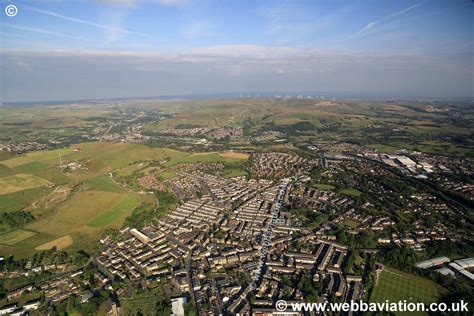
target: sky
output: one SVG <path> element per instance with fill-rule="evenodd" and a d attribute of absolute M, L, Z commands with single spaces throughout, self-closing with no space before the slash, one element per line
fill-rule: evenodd
<path fill-rule="evenodd" d="M 474 1 L 469 0 L 327 0 L 321 1 L 203 0 L 113 0 L 79 1 L 70 0 L 0 1 L 0 102 L 40 101 L 173 95 L 266 92 L 284 93 L 301 92 L 324 95 L 404 97 L 474 97 L 473 20 Z M 12 17 L 5 15 L 5 7 L 14 4 L 18 13 Z"/>

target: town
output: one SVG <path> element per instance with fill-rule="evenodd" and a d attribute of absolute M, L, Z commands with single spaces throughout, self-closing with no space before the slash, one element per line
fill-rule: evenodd
<path fill-rule="evenodd" d="M 100 241 L 101 245 L 91 260 L 80 266 L 65 262 L 33 266 L 30 262 L 13 270 L 4 267 L 2 278 L 50 272 L 53 277 L 21 287 L 7 293 L 6 301 L 10 302 L 42 292 L 44 298 L 17 303 L 9 303 L 0 310 L 1 314 L 21 314 L 36 310 L 54 310 L 55 306 L 76 296 L 79 304 L 87 304 L 103 290 L 115 294 L 108 297 L 106 306 L 110 315 L 122 315 L 124 311 L 121 301 L 131 297 L 136 289 L 162 289 L 170 299 L 169 304 L 163 302 L 162 313 L 167 309 L 176 316 L 192 311 L 200 315 L 240 314 L 269 315 L 274 311 L 275 301 L 283 298 L 289 301 L 346 302 L 367 298 L 385 267 L 380 261 L 381 254 L 396 249 L 407 249 L 415 253 L 432 254 L 427 248 L 439 243 L 472 244 L 474 236 L 456 223 L 463 222 L 468 214 L 462 204 L 421 189 L 413 190 L 380 180 L 381 176 L 413 182 L 423 181 L 427 177 L 438 178 L 440 172 L 468 171 L 474 169 L 456 161 L 406 151 L 394 156 L 344 144 L 334 146 L 307 144 L 307 151 L 316 153 L 303 158 L 294 153 L 262 152 L 251 153 L 248 178 L 240 176 L 226 178 L 219 175 L 225 164 L 212 162 L 187 163 L 175 166 L 176 176 L 162 184 L 151 175 L 136 179 L 140 185 L 151 191 L 170 190 L 180 201 L 179 205 L 164 216 L 152 218 L 139 227 L 124 226 L 117 233 L 105 235 Z M 447 256 L 414 263 L 413 269 L 429 269 L 444 276 L 463 280 L 472 287 L 473 258 L 456 259 L 452 264 Z M 468 201 L 473 199 L 472 190 L 458 183 L 456 191 Z M 262 243 L 268 239 L 268 254 L 262 254 Z M 404 217 L 412 219 L 401 228 L 401 221 Z M 440 188 L 448 188 L 444 181 L 439 183 Z M 360 199 L 365 192 L 371 192 L 370 196 Z M 266 239 L 271 225 L 271 238 Z"/>

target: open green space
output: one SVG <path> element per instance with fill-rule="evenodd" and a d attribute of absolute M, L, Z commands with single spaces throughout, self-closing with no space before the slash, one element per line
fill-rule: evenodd
<path fill-rule="evenodd" d="M 428 304 L 437 301 L 441 294 L 446 293 L 446 290 L 432 281 L 415 275 L 403 272 L 393 268 L 385 267 L 383 271 L 380 273 L 378 281 L 371 294 L 370 301 L 383 303 L 387 300 L 390 302 L 396 302 L 405 300 L 408 302 L 421 302 Z M 421 312 L 417 315 L 424 315 L 426 314 Z M 401 315 L 404 313 L 396 313 Z"/>
<path fill-rule="evenodd" d="M 396 147 L 383 144 L 373 144 L 367 146 L 375 149 L 379 152 L 381 153 L 385 153 L 392 154 L 396 152 L 399 148 Z"/>
<path fill-rule="evenodd" d="M 348 195 L 354 197 L 358 197 L 363 193 L 361 192 L 356 189 L 344 189 L 340 191 L 340 193 Z"/>
<path fill-rule="evenodd" d="M 0 179 L 0 195 L 2 195 L 16 192 L 37 187 L 45 186 L 49 184 L 50 182 L 46 180 L 36 176 L 29 174 L 18 174 L 1 178 Z"/>
<path fill-rule="evenodd" d="M 350 219 L 345 219 L 347 220 L 344 220 L 342 224 L 346 226 L 354 229 L 358 227 L 361 223 L 358 221 Z"/>
<path fill-rule="evenodd" d="M 0 151 L 0 161 L 7 160 L 12 158 L 16 155 L 15 154 L 5 151 Z"/>
<path fill-rule="evenodd" d="M 120 193 L 116 192 L 92 191 L 83 191 L 77 193 L 70 199 L 59 207 L 56 212 L 44 217 L 29 225 L 28 228 L 51 235 L 60 236 L 66 235 L 74 231 L 91 234 L 92 235 L 98 233 L 95 228 L 86 225 L 93 219 L 114 211 L 114 208 L 126 198 L 130 195 L 124 192 Z M 108 224 L 114 224 L 121 225 L 113 221 Z M 105 220 L 97 222 L 105 224 Z M 112 216 L 115 221 L 119 218 Z M 128 211 L 131 212 L 133 208 L 132 206 Z"/>
<path fill-rule="evenodd" d="M 100 177 L 91 178 L 84 181 L 85 186 L 87 190 L 97 191 L 116 192 L 121 192 L 124 190 L 121 188 L 110 179 L 110 177 L 106 176 L 98 176 Z"/>
<path fill-rule="evenodd" d="M 30 231 L 21 229 L 17 229 L 0 235 L 0 244 L 6 245 L 9 246 L 13 245 L 19 242 L 29 238 L 35 235 L 37 233 Z"/>
<path fill-rule="evenodd" d="M 50 167 L 46 164 L 36 161 L 32 161 L 18 166 L 13 169 L 19 173 L 28 173 L 35 174 L 39 171 L 49 168 Z"/>
<path fill-rule="evenodd" d="M 23 257 L 21 258 L 29 257 L 35 252 L 35 248 L 38 246 L 55 239 L 57 237 L 42 233 L 38 233 L 30 237 L 22 240 L 13 245 L 6 245 L 0 244 L 0 255 L 4 256 L 7 255 L 13 255 L 16 257 Z M 83 247 L 88 244 L 82 244 Z"/>
<path fill-rule="evenodd" d="M 227 168 L 223 170 L 222 176 L 225 177 L 230 178 L 234 177 L 247 176 L 248 174 L 248 172 L 243 168 Z"/>
<path fill-rule="evenodd" d="M 332 190 L 336 188 L 332 185 L 320 183 L 316 183 L 312 185 L 314 186 L 313 187 L 320 190 Z"/>
<path fill-rule="evenodd" d="M 177 177 L 176 173 L 175 173 L 171 171 L 166 170 L 164 171 L 159 173 L 158 176 L 161 180 L 167 180 L 172 179 Z"/>
<path fill-rule="evenodd" d="M 30 205 L 34 202 L 49 194 L 52 190 L 52 188 L 42 187 L 37 187 L 35 188 L 29 189 L 15 192 L 10 194 L 0 195 L 0 212 L 11 211 L 17 211 L 22 209 Z"/>
<path fill-rule="evenodd" d="M 9 168 L 6 166 L 0 163 L 0 177 L 10 176 L 10 175 L 14 174 L 14 171 Z"/>
<path fill-rule="evenodd" d="M 88 226 L 93 227 L 104 227 L 110 225 L 121 217 L 129 211 L 134 209 L 137 205 L 137 200 L 134 195 L 130 195 L 126 197 L 106 213 L 103 214 L 95 218 L 88 223 Z"/>
<path fill-rule="evenodd" d="M 165 166 L 170 167 L 182 163 L 206 162 L 227 162 L 231 163 L 238 162 L 244 160 L 241 158 L 224 156 L 217 153 L 197 153 L 191 154 L 183 152 L 175 152 L 168 155 L 169 161 L 164 164 Z"/>

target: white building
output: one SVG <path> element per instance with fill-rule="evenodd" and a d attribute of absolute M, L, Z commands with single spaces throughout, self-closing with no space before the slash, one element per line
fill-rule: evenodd
<path fill-rule="evenodd" d="M 184 306 L 187 302 L 187 298 L 185 297 L 177 297 L 179 298 L 174 298 L 171 300 L 172 306 L 172 316 L 184 316 L 185 314 L 184 310 Z"/>

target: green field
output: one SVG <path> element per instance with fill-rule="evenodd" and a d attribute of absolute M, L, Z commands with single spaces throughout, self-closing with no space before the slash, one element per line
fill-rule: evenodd
<path fill-rule="evenodd" d="M 339 192 L 353 197 L 358 197 L 363 193 L 361 192 L 356 189 L 344 189 Z"/>
<path fill-rule="evenodd" d="M 399 148 L 387 145 L 381 144 L 372 144 L 374 145 L 369 145 L 367 146 L 376 149 L 378 152 L 392 154 L 396 152 Z"/>
<path fill-rule="evenodd" d="M 21 165 L 14 168 L 14 170 L 20 173 L 28 173 L 35 174 L 40 171 L 46 169 L 50 168 L 49 167 L 48 165 L 40 162 L 34 161 L 33 161 Z"/>
<path fill-rule="evenodd" d="M 50 167 L 50 168 L 42 170 L 39 171 L 34 174 L 37 176 L 43 178 L 55 184 L 56 185 L 60 185 L 69 183 L 71 180 L 67 175 L 61 172 L 59 168 L 55 167 Z"/>
<path fill-rule="evenodd" d="M 430 280 L 400 271 L 396 269 L 385 267 L 383 271 L 380 273 L 378 281 L 371 295 L 370 300 L 372 302 L 384 302 L 387 300 L 390 302 L 396 302 L 406 300 L 409 302 L 422 302 L 426 304 L 437 301 L 441 293 L 445 293 L 446 290 Z M 418 315 L 423 315 L 426 313 L 418 313 Z"/>
<path fill-rule="evenodd" d="M 14 173 L 11 169 L 4 165 L 0 163 L 0 177 L 4 177 L 12 175 Z"/>
<path fill-rule="evenodd" d="M 76 194 L 64 204 L 59 207 L 55 213 L 44 217 L 29 225 L 27 227 L 36 231 L 57 236 L 63 236 L 75 231 L 93 235 L 98 233 L 96 226 L 93 228 L 86 225 L 93 219 L 99 217 L 104 216 L 110 212 L 117 212 L 113 209 L 129 196 L 129 193 L 124 193 L 96 191 L 83 191 Z M 127 211 L 131 212 L 132 208 Z M 99 220 L 99 223 L 104 222 Z M 115 223 L 118 225 L 121 223 Z"/>
<path fill-rule="evenodd" d="M 224 169 L 222 176 L 228 178 L 244 176 L 248 176 L 248 172 L 243 168 L 231 168 L 227 169 L 228 168 Z"/>
<path fill-rule="evenodd" d="M 88 190 L 92 190 L 110 192 L 121 192 L 124 190 L 123 189 L 119 187 L 119 186 L 112 182 L 108 176 L 99 176 L 99 177 L 88 179 L 83 182 Z"/>
<path fill-rule="evenodd" d="M 88 223 L 88 226 L 93 227 L 105 227 L 111 225 L 129 211 L 134 209 L 137 205 L 137 199 L 134 195 L 130 195 L 126 197 L 106 213 L 103 214 L 95 218 Z"/>
<path fill-rule="evenodd" d="M 0 178 L 0 195 L 2 195 L 16 192 L 37 187 L 45 186 L 49 184 L 49 181 L 39 177 L 29 174 L 17 174 L 10 176 Z"/>
<path fill-rule="evenodd" d="M 51 188 L 41 187 L 34 188 L 3 195 L 0 195 L 0 212 L 11 211 L 17 211 L 22 209 L 30 205 L 35 201 L 40 199 L 45 196 L 49 194 L 52 190 Z"/>
<path fill-rule="evenodd" d="M 11 246 L 19 242 L 29 238 L 35 235 L 37 233 L 30 231 L 21 229 L 17 229 L 17 230 L 12 231 L 0 235 L 0 244 L 4 245 Z"/>
<path fill-rule="evenodd" d="M 223 156 L 218 153 L 196 153 L 192 154 L 181 152 L 176 151 L 173 153 L 168 153 L 167 157 L 171 159 L 163 165 L 170 167 L 182 163 L 206 162 L 221 162 L 219 161 L 233 163 L 238 162 L 244 160 L 240 158 L 228 157 Z"/>
<path fill-rule="evenodd" d="M 331 190 L 335 189 L 335 187 L 331 185 L 327 184 L 319 183 L 315 183 L 317 184 L 313 184 L 313 187 L 320 190 Z"/>
<path fill-rule="evenodd" d="M 168 170 L 161 172 L 158 175 L 158 177 L 162 180 L 167 180 L 172 179 L 177 177 L 176 173 L 175 173 L 171 171 L 166 171 Z"/>
<path fill-rule="evenodd" d="M 350 219 L 347 219 L 343 221 L 342 224 L 346 226 L 354 229 L 358 227 L 361 223 L 358 221 Z"/>

